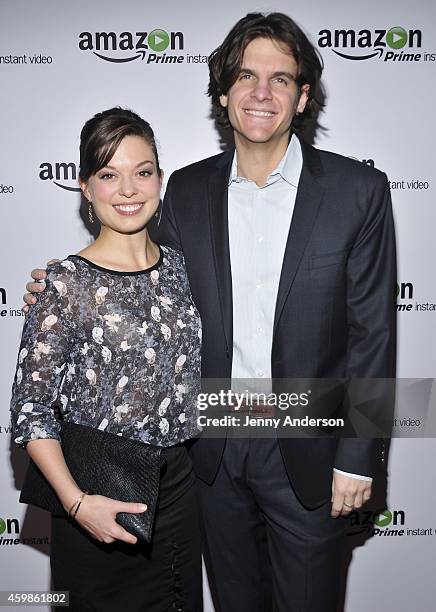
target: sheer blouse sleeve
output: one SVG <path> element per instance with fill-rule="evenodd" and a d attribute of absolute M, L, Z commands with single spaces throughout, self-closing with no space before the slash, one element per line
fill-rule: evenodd
<path fill-rule="evenodd" d="M 23 447 L 31 440 L 43 438 L 59 439 L 59 425 L 53 409 L 59 398 L 69 353 L 69 334 L 68 323 L 69 299 L 72 271 L 63 266 L 64 261 L 49 267 L 45 291 L 39 295 L 37 303 L 31 307 L 24 326 L 18 357 L 12 392 L 11 411 L 14 441 Z"/>

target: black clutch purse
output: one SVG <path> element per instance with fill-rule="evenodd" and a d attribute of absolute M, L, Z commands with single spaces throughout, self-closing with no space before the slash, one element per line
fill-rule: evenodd
<path fill-rule="evenodd" d="M 159 489 L 160 471 L 164 461 L 159 448 L 90 427 L 61 421 L 61 444 L 66 463 L 76 483 L 83 491 L 104 496 L 124 502 L 141 502 L 147 504 L 147 511 L 140 514 L 118 513 L 116 519 L 119 524 L 139 539 L 149 543 L 151 539 Z M 57 495 L 34 462 L 31 459 L 20 496 L 20 502 L 37 506 L 59 516 L 68 516 Z"/>

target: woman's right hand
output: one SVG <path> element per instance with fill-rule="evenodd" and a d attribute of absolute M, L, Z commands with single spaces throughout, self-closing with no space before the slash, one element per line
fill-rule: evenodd
<path fill-rule="evenodd" d="M 118 540 L 131 544 L 137 544 L 137 538 L 128 532 L 120 525 L 115 521 L 117 513 L 124 512 L 137 514 L 142 513 L 147 510 L 146 504 L 140 503 L 132 503 L 119 501 L 99 495 L 85 495 L 74 519 L 96 539 L 101 542 L 107 543 L 111 543 Z"/>

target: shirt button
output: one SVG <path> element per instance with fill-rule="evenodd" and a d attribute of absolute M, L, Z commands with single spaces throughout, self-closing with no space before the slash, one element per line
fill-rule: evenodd
<path fill-rule="evenodd" d="M 262 243 L 264 239 L 263 236 L 259 235 L 257 238 L 258 243 Z"/>
<path fill-rule="evenodd" d="M 257 330 L 258 333 L 262 333 L 263 332 L 263 328 L 262 327 L 258 327 Z"/>
<path fill-rule="evenodd" d="M 257 373 L 257 374 L 259 377 L 263 377 L 264 376 L 264 372 L 262 370 L 258 370 Z"/>
<path fill-rule="evenodd" d="M 260 289 L 261 287 L 261 282 L 259 281 L 257 281 L 256 286 L 255 284 L 256 289 Z"/>

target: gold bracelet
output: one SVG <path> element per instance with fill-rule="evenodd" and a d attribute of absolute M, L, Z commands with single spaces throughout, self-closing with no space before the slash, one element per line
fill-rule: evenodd
<path fill-rule="evenodd" d="M 84 498 L 88 493 L 89 492 L 83 492 L 79 499 L 78 504 L 74 512 L 73 517 L 72 515 L 73 520 L 75 519 L 82 502 Z"/>
<path fill-rule="evenodd" d="M 78 502 L 80 498 L 79 496 L 79 498 L 75 500 L 71 507 L 68 511 L 68 515 L 71 516 L 71 513 Z"/>
<path fill-rule="evenodd" d="M 81 494 L 75 501 L 72 505 L 68 512 L 68 516 L 72 517 L 71 516 L 71 514 L 74 509 L 76 505 L 76 504 L 80 504 L 87 492 L 82 492 Z M 76 511 L 77 513 L 77 510 Z"/>

